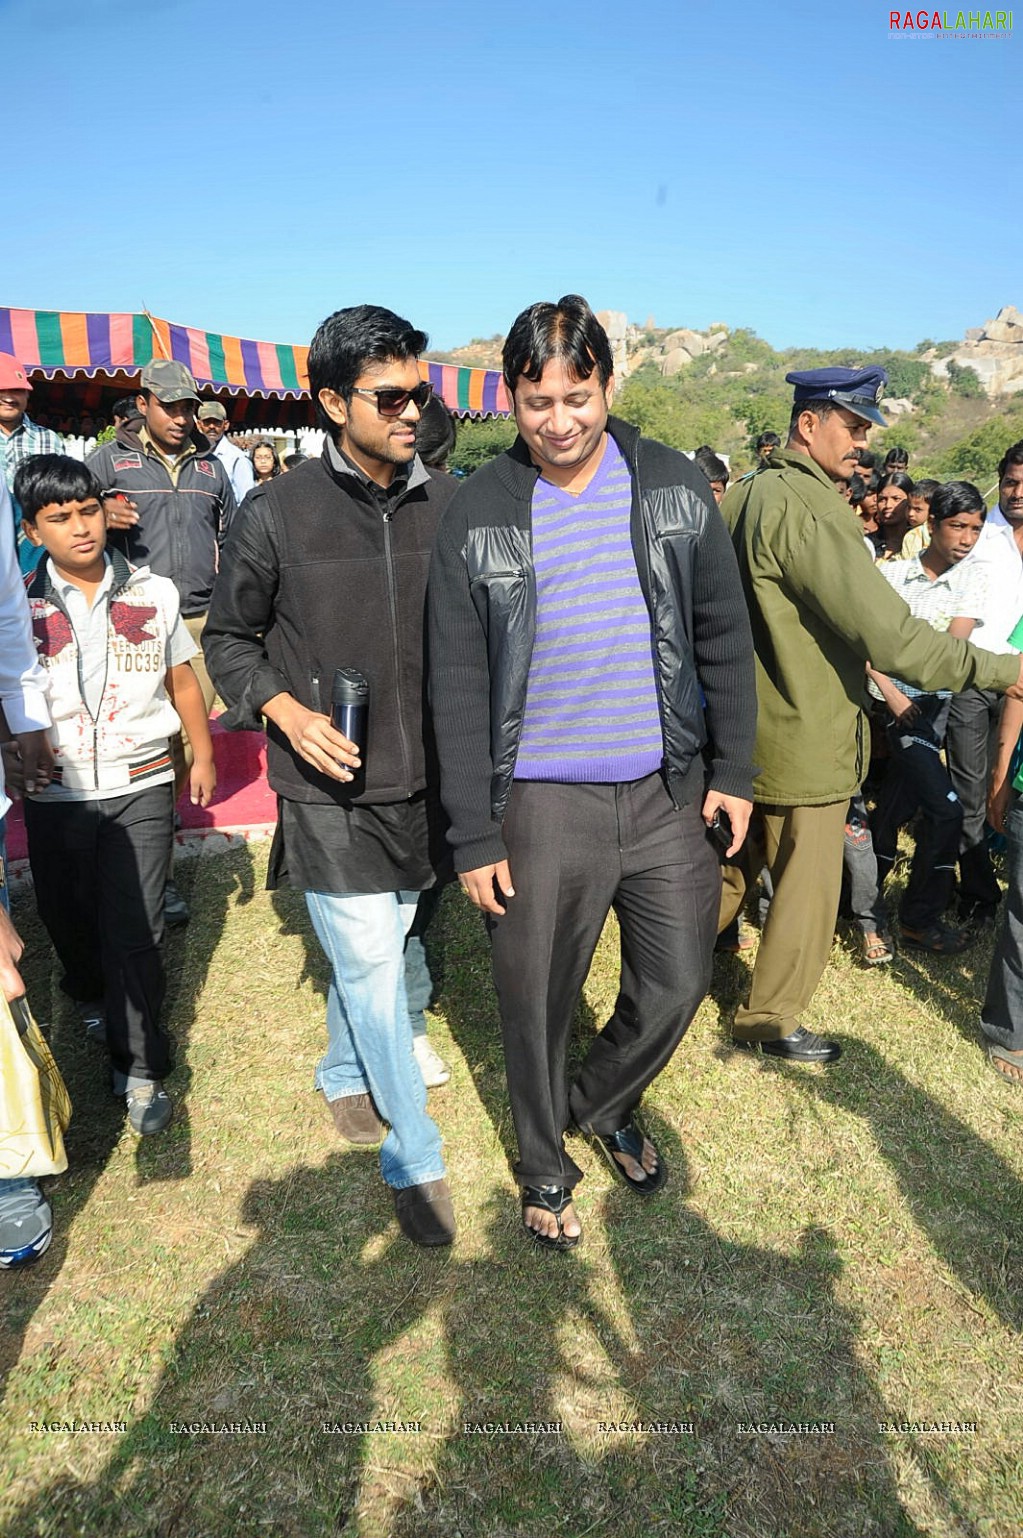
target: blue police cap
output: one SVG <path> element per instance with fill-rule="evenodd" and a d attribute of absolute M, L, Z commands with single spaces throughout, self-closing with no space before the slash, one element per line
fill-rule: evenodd
<path fill-rule="evenodd" d="M 794 386 L 794 404 L 800 406 L 821 400 L 830 400 L 863 419 L 881 427 L 888 426 L 878 407 L 888 380 L 887 372 L 879 366 L 858 370 L 845 367 L 831 367 L 819 369 L 789 372 L 785 380 Z"/>

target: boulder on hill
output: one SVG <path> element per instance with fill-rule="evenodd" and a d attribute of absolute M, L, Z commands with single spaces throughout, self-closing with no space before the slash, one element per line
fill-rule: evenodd
<path fill-rule="evenodd" d="M 671 377 L 680 372 L 684 366 L 692 361 L 692 357 L 684 347 L 675 347 L 664 354 L 660 360 L 660 370 L 663 376 Z"/>
<path fill-rule="evenodd" d="M 1023 316 L 1013 304 L 1001 307 L 996 317 L 985 322 L 984 326 L 966 330 L 963 343 L 947 358 L 936 358 L 933 348 L 928 350 L 923 357 L 937 377 L 947 379 L 950 362 L 973 369 L 989 398 L 1023 391 Z"/>
<path fill-rule="evenodd" d="M 678 349 L 683 349 L 693 358 L 709 350 L 708 338 L 697 332 L 687 328 L 682 328 L 669 334 L 664 340 L 662 347 L 664 353 L 668 354 Z"/>
<path fill-rule="evenodd" d="M 1000 343 L 1017 344 L 1023 343 L 1023 318 L 1014 305 L 1002 307 L 995 319 L 986 321 L 983 332 L 983 340 Z"/>

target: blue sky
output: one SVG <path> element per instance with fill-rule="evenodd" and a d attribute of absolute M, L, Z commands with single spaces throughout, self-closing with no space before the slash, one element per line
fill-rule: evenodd
<path fill-rule="evenodd" d="M 843 0 L 843 4 L 600 0 L 472 6 L 444 0 L 291 0 L 165 0 L 135 7 L 120 0 L 0 0 L 6 117 L 17 128 L 7 169 L 0 304 L 52 309 L 149 310 L 181 323 L 274 341 L 305 342 L 330 310 L 363 300 L 387 304 L 428 330 L 437 349 L 505 330 L 523 305 L 573 290 L 642 324 L 750 326 L 775 345 L 913 345 L 923 337 L 957 337 L 1010 301 L 1023 305 L 1021 198 L 1005 195 L 1020 167 L 1020 33 L 1005 40 L 890 34 L 887 0 Z"/>

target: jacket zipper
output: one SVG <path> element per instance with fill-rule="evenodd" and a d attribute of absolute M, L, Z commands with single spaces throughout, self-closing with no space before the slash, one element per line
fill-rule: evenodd
<path fill-rule="evenodd" d="M 401 683 L 400 652 L 398 633 L 397 603 L 391 542 L 391 525 L 394 509 L 385 509 L 382 514 L 384 527 L 384 548 L 395 672 L 395 693 L 399 731 L 406 788 L 411 781 L 411 759 L 405 724 Z"/>
<path fill-rule="evenodd" d="M 656 651 L 656 614 L 652 599 L 651 542 L 647 535 L 642 498 L 642 489 L 639 472 L 639 445 L 637 441 L 634 464 L 629 467 L 634 478 L 634 492 L 639 509 L 639 522 L 645 550 L 647 587 L 644 596 L 650 620 L 650 634 L 651 658 L 657 695 L 659 722 L 661 728 L 664 771 L 664 783 L 676 812 L 681 809 L 672 787 L 672 773 L 668 763 L 666 712 L 662 679 Z"/>
<path fill-rule="evenodd" d="M 47 599 L 64 614 L 72 631 L 76 652 L 76 671 L 81 702 L 92 723 L 94 789 L 99 790 L 98 763 L 98 746 L 99 724 L 103 699 L 108 682 L 110 650 L 109 641 L 111 604 L 114 594 L 113 584 L 106 595 L 106 628 L 108 644 L 105 650 L 103 680 L 96 715 L 90 710 L 86 696 L 84 681 L 82 647 L 69 612 L 61 597 L 52 587 Z"/>

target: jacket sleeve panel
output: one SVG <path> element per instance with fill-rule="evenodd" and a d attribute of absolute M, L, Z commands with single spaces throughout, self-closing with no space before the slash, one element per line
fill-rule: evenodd
<path fill-rule="evenodd" d="M 101 488 L 105 491 L 111 488 L 115 479 L 112 467 L 112 445 L 108 442 L 97 447 L 86 459 L 86 466 L 94 473 L 101 484 Z"/>
<path fill-rule="evenodd" d="M 268 659 L 264 637 L 272 621 L 279 580 L 279 550 L 267 496 L 247 498 L 243 513 L 235 519 L 223 552 L 220 571 L 215 582 L 203 636 L 203 652 L 209 672 L 219 694 L 230 707 L 222 723 L 232 730 L 262 729 L 261 707 L 278 693 L 290 691 L 289 681 Z"/>
<path fill-rule="evenodd" d="M 221 487 L 219 503 L 219 516 L 216 534 L 218 548 L 222 550 L 237 510 L 237 504 L 229 472 L 219 461 L 215 461 L 220 468 Z"/>
<path fill-rule="evenodd" d="M 507 858 L 500 828 L 491 814 L 492 756 L 490 733 L 490 675 L 485 625 L 472 600 L 463 550 L 467 536 L 469 493 L 467 488 L 455 496 L 442 515 L 430 567 L 427 596 L 429 698 L 441 772 L 441 799 L 450 822 L 448 838 L 453 847 L 456 870 L 463 873 Z"/>
<path fill-rule="evenodd" d="M 906 604 L 874 566 L 853 521 L 827 514 L 806 519 L 802 539 L 793 548 L 785 567 L 786 581 L 803 602 L 859 656 L 879 670 L 926 690 L 980 688 L 1003 690 L 1016 682 L 1019 671 L 1019 657 L 995 655 L 933 629 L 925 620 L 914 618 Z"/>
<path fill-rule="evenodd" d="M 712 754 L 709 788 L 753 800 L 753 757 L 756 728 L 756 684 L 752 634 L 735 553 L 725 525 L 715 506 L 709 511 L 704 531 L 696 547 L 693 595 L 693 632 L 696 667 L 705 699 L 707 725 Z"/>

